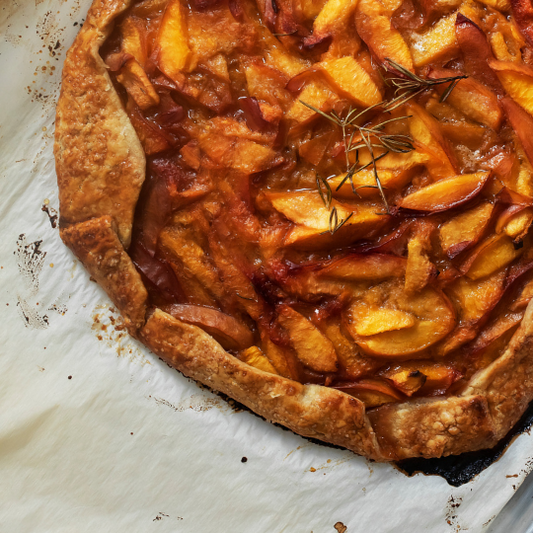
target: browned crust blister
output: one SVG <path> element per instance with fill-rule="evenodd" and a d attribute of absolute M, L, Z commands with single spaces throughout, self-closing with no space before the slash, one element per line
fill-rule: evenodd
<path fill-rule="evenodd" d="M 147 292 L 126 250 L 129 244 L 134 210 L 145 174 L 145 157 L 139 141 L 97 51 L 112 29 L 113 20 L 130 4 L 130 0 L 96 0 L 65 62 L 62 90 L 57 110 L 55 155 L 60 195 L 61 219 L 61 236 L 123 314 L 131 333 L 140 339 L 160 357 L 186 375 L 230 396 L 269 420 L 282 424 L 299 434 L 336 444 L 378 461 L 394 460 L 412 457 L 436 457 L 491 447 L 508 432 L 533 398 L 533 348 L 530 348 L 533 334 L 533 307 L 529 307 L 521 326 L 500 358 L 474 376 L 466 390 L 460 396 L 424 399 L 385 405 L 366 414 L 363 402 L 336 390 L 316 385 L 305 385 L 253 368 L 225 351 L 213 338 L 197 327 L 185 324 L 160 310 L 147 315 Z"/>

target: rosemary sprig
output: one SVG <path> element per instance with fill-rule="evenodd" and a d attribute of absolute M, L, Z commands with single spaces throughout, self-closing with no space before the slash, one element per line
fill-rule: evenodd
<path fill-rule="evenodd" d="M 390 209 L 376 166 L 377 161 L 390 153 L 407 153 L 414 150 L 413 140 L 410 135 L 385 133 L 384 129 L 388 124 L 410 118 L 409 115 L 389 118 L 374 125 L 361 125 L 357 122 L 370 111 L 379 108 L 390 113 L 425 91 L 443 84 L 449 83 L 440 100 L 445 101 L 461 79 L 468 78 L 463 75 L 442 78 L 428 79 L 422 78 L 391 59 L 387 58 L 383 66 L 386 73 L 391 76 L 386 77 L 380 74 L 387 85 L 395 89 L 393 98 L 370 106 L 361 110 L 350 107 L 343 118 L 334 111 L 327 113 L 301 100 L 300 103 L 328 120 L 341 129 L 346 159 L 346 175 L 336 189 L 337 191 L 349 180 L 354 194 L 358 195 L 358 189 L 365 187 L 378 189 L 385 207 L 385 214 L 390 215 Z M 354 186 L 353 175 L 369 167 L 372 167 L 376 185 Z M 317 174 L 316 178 L 318 191 L 327 209 L 331 206 L 332 191 L 327 181 Z M 334 206 L 330 213 L 329 232 L 334 234 L 352 215 L 339 222 L 337 210 Z M 359 152 L 362 148 L 368 150 L 371 160 L 368 164 L 359 166 Z M 355 151 L 355 163 L 351 163 L 349 155 Z M 375 155 L 375 149 L 385 150 L 382 154 Z"/>
<path fill-rule="evenodd" d="M 440 101 L 444 102 L 449 96 L 459 81 L 468 77 L 464 75 L 450 77 L 428 79 L 422 78 L 389 58 L 386 58 L 383 67 L 386 73 L 392 74 L 392 77 L 382 77 L 386 84 L 390 87 L 395 88 L 394 97 L 384 105 L 384 109 L 391 112 L 424 92 L 436 86 L 448 83 L 450 84 L 441 96 Z"/>
<path fill-rule="evenodd" d="M 413 140 L 409 135 L 399 135 L 387 133 L 383 131 L 386 125 L 410 117 L 408 116 L 394 117 L 383 121 L 375 125 L 369 126 L 360 125 L 356 122 L 371 110 L 384 105 L 381 103 L 373 105 L 360 111 L 354 108 L 350 108 L 345 116 L 341 117 L 333 111 L 330 113 L 326 113 L 312 105 L 300 100 L 303 105 L 331 121 L 341 129 L 345 153 L 347 175 L 343 181 L 349 178 L 354 193 L 358 194 L 352 180 L 354 174 L 369 166 L 373 167 L 376 184 L 386 209 L 386 214 L 390 214 L 389 206 L 375 165 L 376 161 L 390 152 L 406 153 L 414 149 Z M 368 149 L 371 156 L 371 162 L 363 167 L 358 167 L 359 149 Z M 386 153 L 375 156 L 374 149 L 384 149 Z M 353 151 L 356 155 L 356 160 L 353 165 L 350 161 L 350 155 Z M 322 197 L 323 192 L 317 175 L 317 184 Z"/>

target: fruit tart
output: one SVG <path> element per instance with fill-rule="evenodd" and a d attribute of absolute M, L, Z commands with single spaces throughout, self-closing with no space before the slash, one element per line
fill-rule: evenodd
<path fill-rule="evenodd" d="M 533 10 L 527 0 L 95 0 L 67 57 L 57 109 L 55 152 L 59 188 L 61 237 L 122 313 L 130 333 L 174 368 L 302 435 L 339 445 L 377 461 L 444 456 L 491 447 L 506 435 L 533 398 L 532 307 L 528 305 L 533 295 L 533 134 Z"/>

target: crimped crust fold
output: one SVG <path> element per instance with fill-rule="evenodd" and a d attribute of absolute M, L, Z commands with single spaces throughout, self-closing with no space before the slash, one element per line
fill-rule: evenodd
<path fill-rule="evenodd" d="M 80 260 L 91 275 L 106 292 L 122 314 L 130 332 L 134 335 L 144 322 L 146 311 L 147 292 L 139 274 L 135 268 L 129 256 L 124 249 L 117 235 L 111 217 L 107 216 L 81 223 L 60 231 L 62 239 Z"/>
<path fill-rule="evenodd" d="M 145 155 L 139 140 L 108 75 L 105 64 L 99 54 L 99 49 L 113 28 L 113 20 L 132 3 L 128 0 L 98 0 L 93 3 L 83 27 L 67 55 L 63 71 L 61 94 L 58 103 L 55 130 L 55 144 L 54 149 L 59 188 L 60 212 L 60 227 L 64 227 L 93 218 L 107 215 L 112 216 L 117 226 L 117 233 L 122 243 L 127 247 L 130 241 L 133 216 L 136 203 L 145 175 Z"/>
<path fill-rule="evenodd" d="M 356 399 L 336 390 L 316 385 L 306 385 L 256 369 L 230 355 L 211 337 L 198 327 L 184 324 L 157 308 L 140 332 L 140 339 L 165 361 L 188 376 L 228 395 L 267 419 L 284 425 L 302 435 L 327 441 L 347 448 L 372 459 L 383 460 L 373 431 L 366 416 L 364 404 Z"/>
<path fill-rule="evenodd" d="M 486 397 L 495 427 L 495 441 L 503 438 L 519 419 L 533 398 L 533 301 L 528 306 L 520 327 L 515 333 L 503 354 L 489 366 L 475 374 L 463 395 L 482 394 Z"/>
<path fill-rule="evenodd" d="M 411 457 L 439 457 L 486 448 L 494 441 L 494 432 L 492 420 L 485 397 L 481 395 L 471 395 L 473 396 L 424 399 L 398 404 L 389 404 L 370 412 L 369 417 L 384 451 L 389 453 L 390 457 L 399 460 Z"/>

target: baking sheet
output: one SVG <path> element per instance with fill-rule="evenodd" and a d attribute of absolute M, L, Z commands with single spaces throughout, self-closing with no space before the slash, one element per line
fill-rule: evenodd
<path fill-rule="evenodd" d="M 443 478 L 419 475 L 409 478 L 390 465 L 370 463 L 350 452 L 309 442 L 246 411 L 240 411 L 163 364 L 121 329 L 120 318 L 106 297 L 60 241 L 54 218 L 58 207 L 52 150 L 54 109 L 65 51 L 77 32 L 90 2 L 83 0 L 0 0 L 0 70 L 2 77 L 0 116 L 0 317 L 0 531 L 5 532 L 121 531 L 134 532 L 248 532 L 283 533 L 429 531 L 433 532 L 486 531 L 533 467 L 532 436 L 524 433 L 497 463 L 460 488 L 450 487 Z"/>

